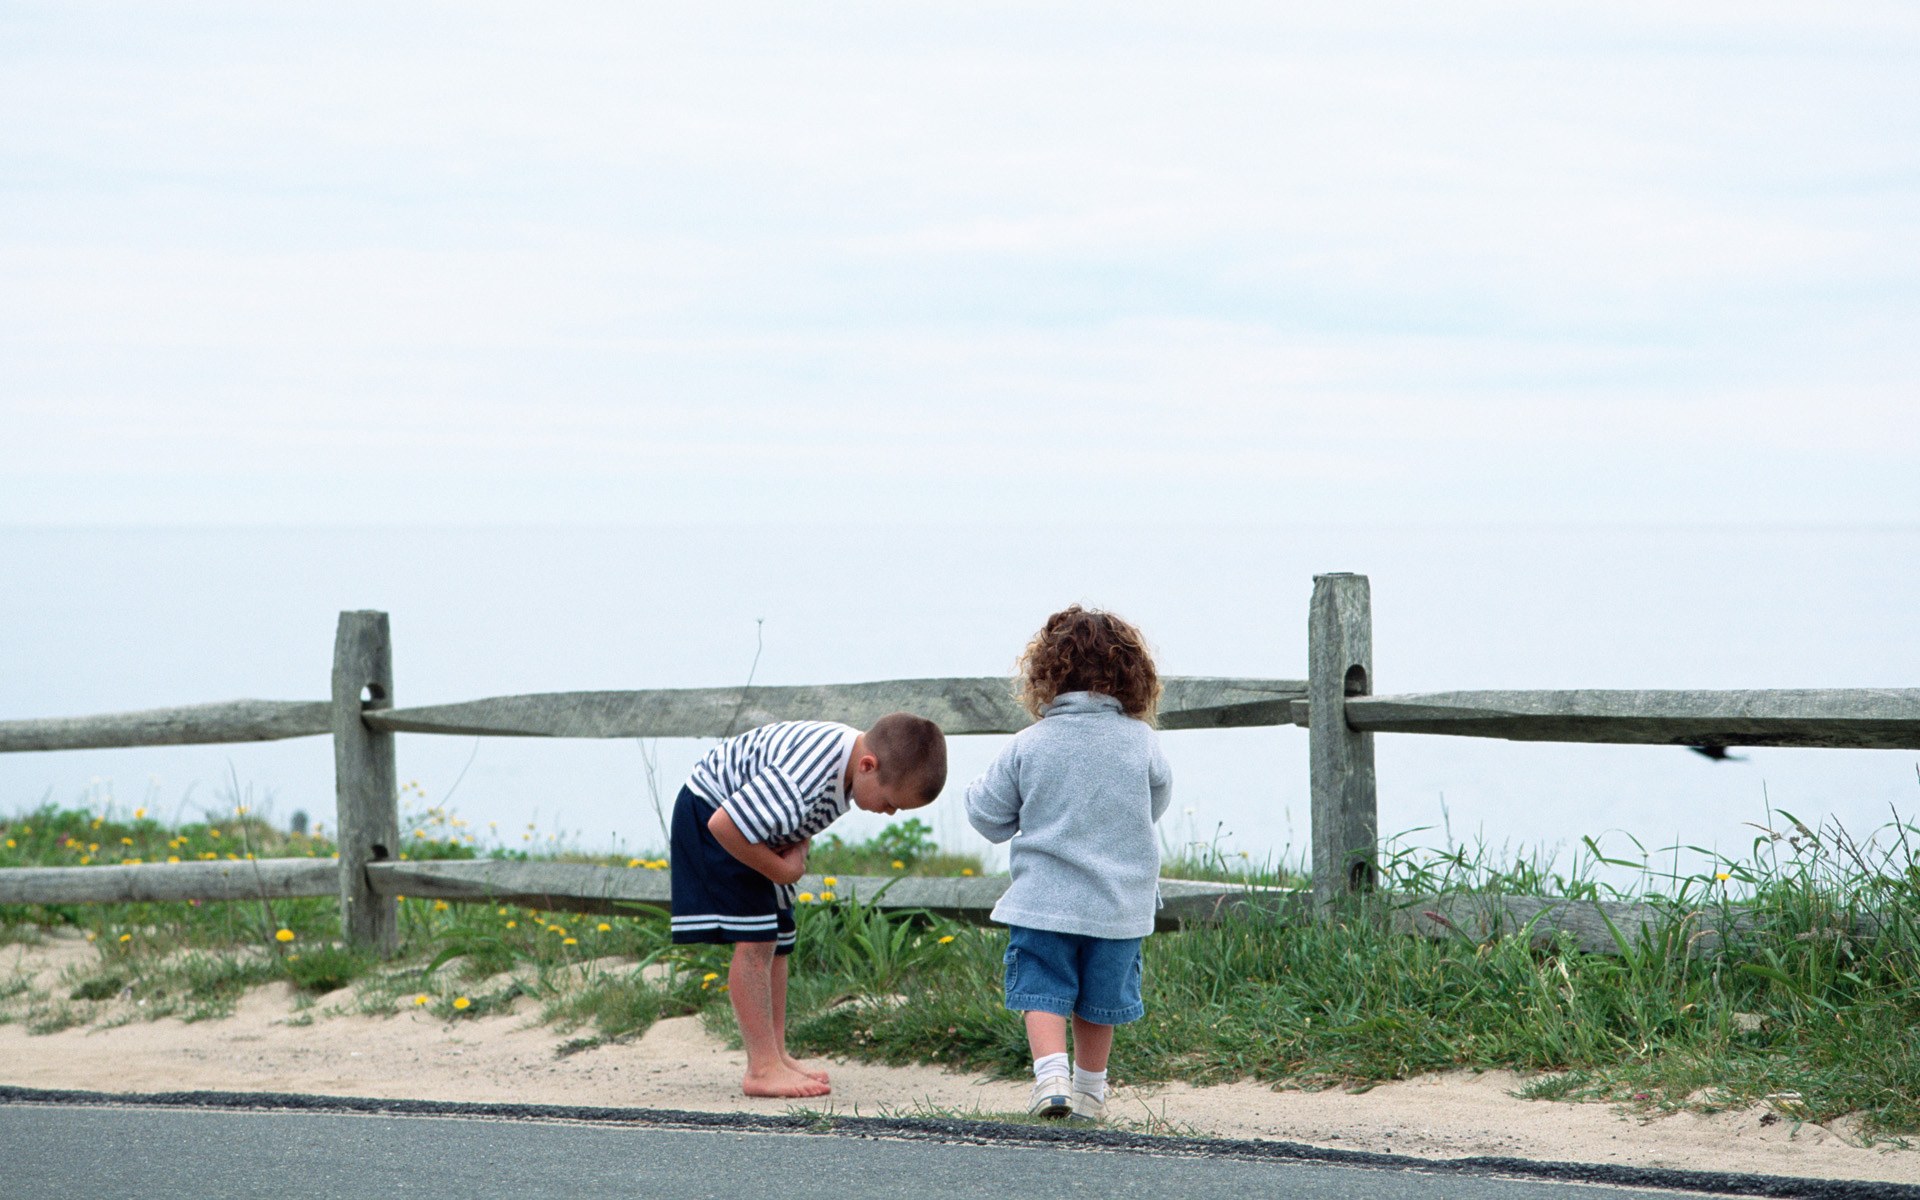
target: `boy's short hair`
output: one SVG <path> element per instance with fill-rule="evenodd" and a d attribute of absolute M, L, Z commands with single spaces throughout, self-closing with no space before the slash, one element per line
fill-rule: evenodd
<path fill-rule="evenodd" d="M 867 745 L 878 761 L 879 782 L 890 787 L 901 781 L 912 787 L 924 803 L 933 801 L 943 789 L 947 773 L 947 754 L 944 734 L 934 722 L 911 713 L 895 712 L 879 718 L 866 732 Z"/>

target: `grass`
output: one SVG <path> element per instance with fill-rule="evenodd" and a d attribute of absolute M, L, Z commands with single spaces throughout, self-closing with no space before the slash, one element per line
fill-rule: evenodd
<path fill-rule="evenodd" d="M 1436 1070 L 1505 1068 L 1523 1073 L 1525 1095 L 1703 1109 L 1766 1102 L 1790 1119 L 1823 1122 L 1853 1113 L 1870 1137 L 1920 1137 L 1920 829 L 1897 821 L 1865 841 L 1777 813 L 1737 860 L 1694 848 L 1605 850 L 1590 840 L 1572 862 L 1492 856 L 1484 847 L 1385 847 L 1382 897 L 1321 922 L 1243 916 L 1146 941 L 1146 1018 L 1120 1032 L 1113 1071 L 1124 1082 L 1257 1080 L 1283 1086 L 1356 1088 Z M 261 903 L 0 907 L 0 944 L 86 936 L 91 953 L 50 988 L 0 977 L 0 1017 L 36 1032 L 170 1015 L 194 1021 L 223 1015 L 250 986 L 284 979 L 310 998 L 347 992 L 349 999 L 299 1013 L 425 1011 L 451 1022 L 526 1008 L 572 1038 L 569 1054 L 637 1035 L 662 1017 L 699 1014 L 721 1033 L 731 1032 L 723 948 L 672 946 L 658 913 L 603 918 L 482 904 L 402 903 L 402 956 L 385 964 L 338 945 L 334 900 Z M 1024 1075 L 1029 1057 L 1021 1027 L 999 998 L 1005 931 L 846 902 L 801 904 L 788 1022 L 795 1051 Z M 322 837 L 285 834 L 240 808 L 184 824 L 47 806 L 0 824 L 0 866 L 238 853 L 331 854 Z M 1421 939 L 1393 933 L 1384 917 L 1393 897 L 1441 892 L 1642 901 L 1659 913 L 1663 928 L 1609 956 L 1581 953 L 1565 941 Z M 958 873 L 981 865 L 940 852 L 924 826 L 908 819 L 867 843 L 820 839 L 812 869 L 853 874 Z M 1192 844 L 1169 858 L 1167 875 L 1297 886 L 1298 872 Z M 430 809 L 410 842 L 423 855 L 506 854 Z M 1699 936 L 1705 926 L 1726 929 L 1723 942 Z"/>

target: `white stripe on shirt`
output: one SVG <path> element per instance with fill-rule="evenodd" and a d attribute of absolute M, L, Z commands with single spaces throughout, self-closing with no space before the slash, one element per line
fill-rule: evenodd
<path fill-rule="evenodd" d="M 843 778 L 857 730 L 838 722 L 792 721 L 765 725 L 724 741 L 695 766 L 688 784 L 697 794 L 726 810 L 747 841 L 780 847 L 817 834 L 850 807 L 850 797 L 844 793 Z"/>

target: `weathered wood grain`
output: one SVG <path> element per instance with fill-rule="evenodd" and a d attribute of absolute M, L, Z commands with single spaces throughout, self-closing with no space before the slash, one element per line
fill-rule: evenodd
<path fill-rule="evenodd" d="M 581 864 L 473 861 L 387 862 L 371 864 L 367 871 L 375 889 L 385 895 L 516 905 L 557 912 L 620 913 L 639 907 L 667 910 L 670 902 L 670 878 L 666 871 Z M 796 891 L 818 897 L 830 890 L 838 900 L 872 903 L 884 909 L 922 909 L 959 919 L 983 922 L 1008 885 L 1007 877 L 837 876 L 831 889 L 817 873 L 802 878 Z M 1251 889 L 1229 884 L 1165 880 L 1160 885 L 1164 902 L 1160 923 L 1163 928 L 1216 919 L 1229 912 L 1251 908 L 1272 913 L 1287 910 L 1296 894 L 1284 889 Z"/>
<path fill-rule="evenodd" d="M 327 702 L 283 701 L 247 699 L 104 715 L 0 721 L 0 752 L 10 752 L 267 741 L 329 733 L 331 708 Z"/>
<path fill-rule="evenodd" d="M 900 680 L 836 685 L 533 694 L 366 713 L 369 728 L 394 732 L 547 737 L 723 737 L 778 719 L 829 719 L 864 728 L 886 713 L 906 710 L 928 717 L 950 735 L 1011 733 L 1032 722 L 1013 697 L 1011 681 L 996 677 Z M 1287 724 L 1290 702 L 1306 694 L 1304 681 L 1176 677 L 1167 679 L 1160 714 L 1160 727 L 1168 730 Z"/>
<path fill-rule="evenodd" d="M 398 948 L 397 908 L 391 899 L 373 892 L 364 868 L 397 855 L 400 846 L 396 768 L 392 733 L 367 727 L 364 714 L 390 707 L 393 693 L 391 643 L 387 613 L 374 611 L 349 611 L 339 614 L 333 667 L 331 718 L 336 764 L 336 834 L 340 857 L 338 881 L 344 935 L 350 944 L 390 955 Z"/>
<path fill-rule="evenodd" d="M 1582 690 L 1471 691 L 1350 698 L 1344 705 L 1347 724 L 1356 731 L 1430 734 L 1538 741 L 1632 744 L 1920 749 L 1920 689 Z M 1311 721 L 1311 705 L 1294 704 L 1293 722 Z"/>
<path fill-rule="evenodd" d="M 330 858 L 303 858 L 73 867 L 0 868 L 0 904 L 116 903 L 273 899 L 333 895 L 337 887 L 338 865 Z"/>
<path fill-rule="evenodd" d="M 1336 573 L 1316 576 L 1309 610 L 1309 733 L 1312 885 L 1316 903 L 1323 907 L 1341 899 L 1373 890 L 1377 834 L 1377 803 L 1372 734 L 1354 729 L 1344 715 L 1345 707 L 1372 691 L 1370 585 L 1365 575 Z"/>

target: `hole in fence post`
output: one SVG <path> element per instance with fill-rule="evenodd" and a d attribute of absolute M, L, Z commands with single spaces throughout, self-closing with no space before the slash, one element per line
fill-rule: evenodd
<path fill-rule="evenodd" d="M 1350 697 L 1369 695 L 1369 691 L 1366 666 L 1354 664 L 1347 669 L 1344 678 L 1344 695 Z"/>
<path fill-rule="evenodd" d="M 369 683 L 362 688 L 361 695 L 361 701 L 363 705 L 383 701 L 386 697 L 385 689 L 378 683 Z"/>
<path fill-rule="evenodd" d="M 370 848 L 370 854 L 372 861 L 385 861 L 389 859 L 390 853 L 386 845 L 379 843 L 373 843 Z"/>
<path fill-rule="evenodd" d="M 1372 864 L 1363 860 L 1352 862 L 1349 871 L 1348 884 L 1350 893 L 1369 893 L 1375 890 L 1375 879 Z"/>

